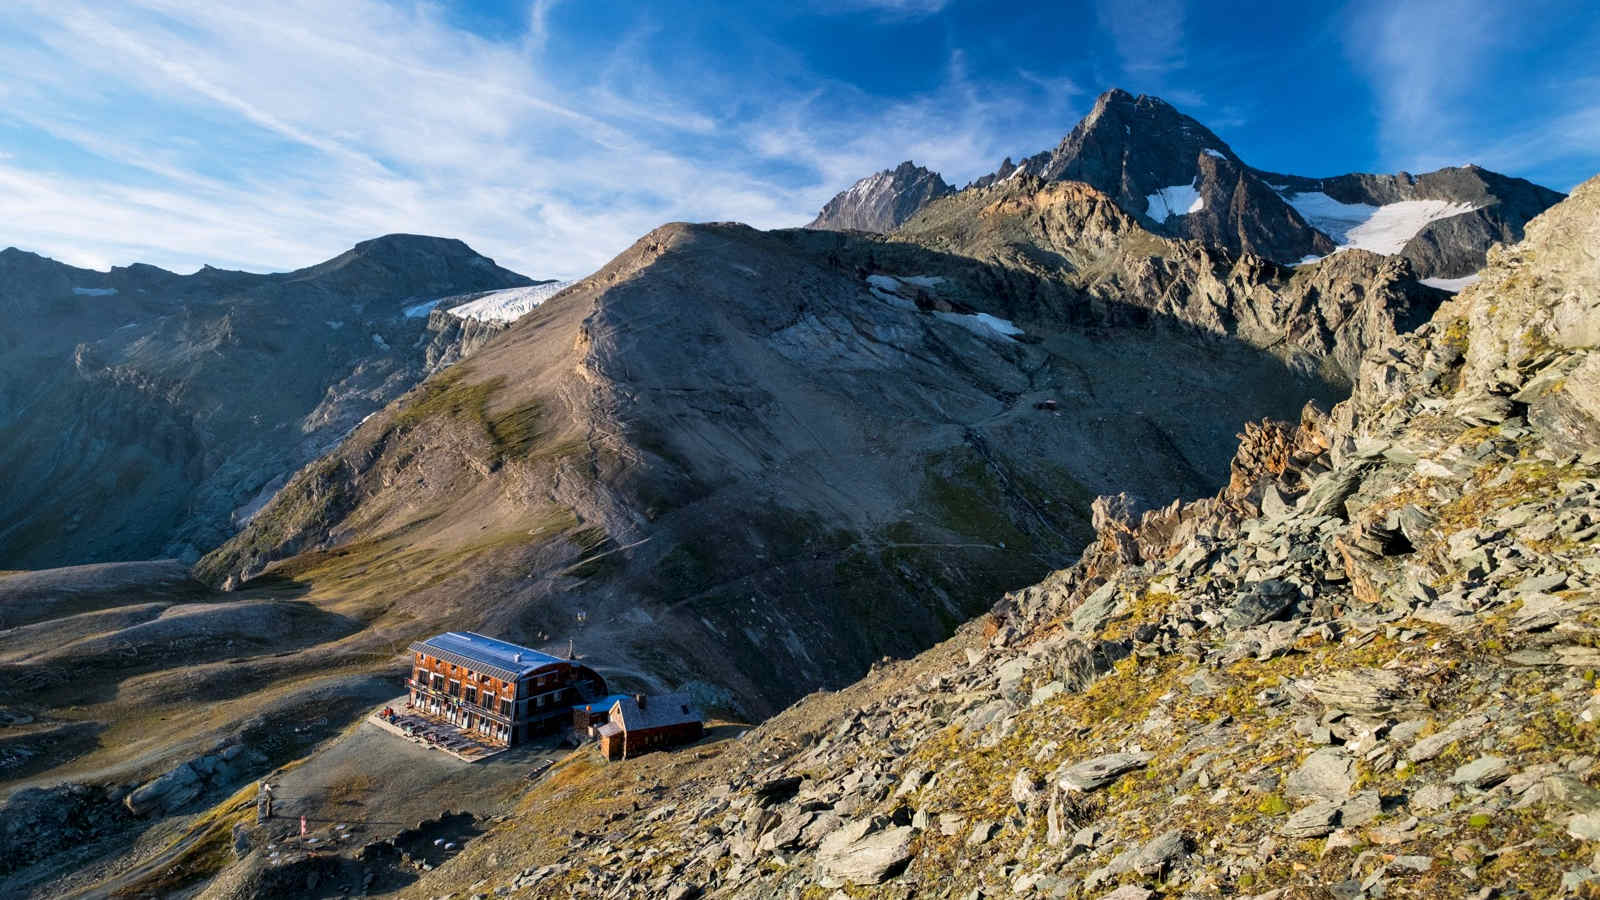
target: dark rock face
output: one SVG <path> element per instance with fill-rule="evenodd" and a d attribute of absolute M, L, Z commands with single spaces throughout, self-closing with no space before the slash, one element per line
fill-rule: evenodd
<path fill-rule="evenodd" d="M 928 203 L 955 191 L 938 174 L 906 160 L 895 169 L 882 171 L 859 181 L 849 189 L 837 195 L 825 205 L 817 217 L 807 227 L 816 229 L 855 230 L 881 232 L 895 228 Z"/>
<path fill-rule="evenodd" d="M 39 568 L 64 564 L 163 556 L 193 559 L 233 533 L 236 514 L 306 461 L 327 450 L 362 419 L 430 372 L 432 365 L 452 360 L 474 326 L 405 316 L 406 306 L 449 294 L 530 284 L 456 240 L 410 235 L 392 235 L 367 241 L 324 263 L 288 273 L 261 275 L 207 268 L 186 277 L 143 264 L 97 273 L 11 248 L 0 253 L 0 468 L 0 568 Z"/>
<path fill-rule="evenodd" d="M 1204 126 L 1158 98 L 1111 90 L 1099 97 L 1091 111 L 1048 157 L 1033 157 L 1021 168 L 1044 179 L 1085 181 L 1112 196 L 1119 205 L 1157 233 L 1199 239 L 1237 251 L 1246 251 L 1277 260 L 1293 260 L 1308 254 L 1329 252 L 1334 246 L 1302 220 L 1279 196 L 1259 181 L 1222 140 Z M 1185 199 L 1181 208 L 1167 210 L 1158 198 L 1176 189 Z"/>
<path fill-rule="evenodd" d="M 0 839 L 8 851 L 0 856 L 0 877 L 6 876 L 40 859 L 62 851 L 63 847 L 81 845 L 127 825 L 130 816 L 116 801 L 123 791 L 105 786 L 74 783 L 64 783 L 48 788 L 24 788 L 10 795 L 0 807 Z"/>
<path fill-rule="evenodd" d="M 1120 208 L 1156 234 L 1199 240 L 1238 253 L 1250 253 L 1287 264 L 1333 252 L 1343 237 L 1296 209 L 1297 194 L 1323 194 L 1340 204 L 1382 205 L 1428 199 L 1461 206 L 1459 211 L 1419 226 L 1397 253 L 1410 261 L 1416 278 L 1457 278 L 1481 269 L 1489 245 L 1519 241 L 1524 223 L 1561 199 L 1560 193 L 1473 166 L 1445 169 L 1419 176 L 1351 174 L 1319 179 L 1271 173 L 1249 167 L 1215 133 L 1159 98 L 1112 89 L 1099 97 L 1089 114 L 1054 148 L 1014 163 L 1008 157 L 995 172 L 975 180 L 967 189 L 983 189 L 1010 178 L 1031 176 L 1050 181 L 1082 181 L 1110 195 Z M 897 216 L 880 215 L 851 218 L 843 213 L 884 206 L 890 172 L 864 179 L 831 203 L 810 227 L 885 230 L 907 220 L 912 213 L 941 195 L 901 189 L 892 193 Z"/>

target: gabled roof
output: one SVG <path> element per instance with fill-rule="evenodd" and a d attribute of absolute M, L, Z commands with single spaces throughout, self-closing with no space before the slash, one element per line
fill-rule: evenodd
<path fill-rule="evenodd" d="M 567 662 L 557 657 L 505 641 L 470 632 L 449 632 L 411 644 L 411 651 L 424 653 L 463 667 L 509 681 L 556 663 Z"/>
<path fill-rule="evenodd" d="M 674 693 L 647 697 L 645 705 L 641 707 L 631 696 L 618 700 L 611 710 L 608 724 L 617 724 L 625 731 L 635 731 L 698 722 L 703 719 L 687 693 Z"/>

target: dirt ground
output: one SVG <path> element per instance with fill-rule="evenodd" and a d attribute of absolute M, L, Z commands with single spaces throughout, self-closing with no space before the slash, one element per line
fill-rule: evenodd
<path fill-rule="evenodd" d="M 478 820 L 503 812 L 527 787 L 526 777 L 545 760 L 559 758 L 567 752 L 552 742 L 516 747 L 484 761 L 469 763 L 394 735 L 363 719 L 358 725 L 273 781 L 274 832 L 285 826 L 297 830 L 299 817 L 306 816 L 308 830 L 346 824 L 353 844 L 385 839 L 445 812 L 470 812 Z"/>

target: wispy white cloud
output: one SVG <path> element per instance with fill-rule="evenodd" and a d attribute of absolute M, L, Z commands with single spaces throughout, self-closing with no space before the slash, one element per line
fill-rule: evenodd
<path fill-rule="evenodd" d="M 529 7 L 528 20 L 528 43 L 531 48 L 537 50 L 542 50 L 548 41 L 550 34 L 550 16 L 562 0 L 533 0 Z"/>
<path fill-rule="evenodd" d="M 1471 162 L 1502 171 L 1587 171 L 1600 163 L 1600 75 L 1550 78 L 1561 66 L 1548 69 L 1522 64 L 1509 74 L 1504 67 L 1531 43 L 1541 27 L 1548 25 L 1546 11 L 1481 0 L 1414 0 L 1404 3 L 1374 2 L 1359 5 L 1350 19 L 1346 43 L 1351 59 L 1368 78 L 1377 100 L 1379 157 L 1389 168 L 1421 171 Z M 1570 28 L 1560 26 L 1564 39 L 1594 38 L 1593 22 L 1572 22 Z M 1539 54 L 1540 64 L 1552 63 L 1549 52 Z M 1587 71 L 1600 72 L 1592 56 Z"/>
<path fill-rule="evenodd" d="M 1491 50 L 1493 22 L 1500 17 L 1491 0 L 1421 0 L 1405 3 L 1368 3 L 1358 8 L 1349 21 L 1347 47 L 1357 67 L 1368 72 L 1378 103 L 1380 151 L 1385 158 L 1414 170 L 1462 163 L 1460 139 L 1463 131 L 1456 101 L 1476 83 L 1473 74 Z"/>
<path fill-rule="evenodd" d="M 1186 8 L 1183 0 L 1143 0 L 1139 2 L 1124 0 L 1096 0 L 1097 21 L 1110 37 L 1121 59 L 1122 68 L 1128 75 L 1138 78 L 1156 78 L 1183 67 L 1185 60 L 1185 26 Z"/>
<path fill-rule="evenodd" d="M 973 177 L 1013 147 L 1002 146 L 1015 121 L 1034 117 L 1041 147 L 1062 129 L 1015 91 L 1003 99 L 970 83 L 956 59 L 939 88 L 895 102 L 865 96 L 848 85 L 792 77 L 806 88 L 762 89 L 760 104 L 727 108 L 681 87 L 685 72 L 656 73 L 625 40 L 580 85 L 548 64 L 553 2 L 530 6 L 528 35 L 496 42 L 454 26 L 432 5 L 292 0 L 245 9 L 201 0 L 137 0 L 117 6 L 53 0 L 23 3 L 0 15 L 0 50 L 9 60 L 0 120 L 50 146 L 16 149 L 0 165 L 0 244 L 15 244 L 89 266 L 146 261 L 186 270 L 204 263 L 261 270 L 310 264 L 377 233 L 408 231 L 457 236 L 506 265 L 540 277 L 584 275 L 664 220 L 737 219 L 762 227 L 799 224 L 851 180 L 909 155 L 958 177 Z M 1066 122 L 1066 98 L 1042 105 Z"/>
<path fill-rule="evenodd" d="M 817 11 L 827 13 L 857 12 L 868 11 L 892 17 L 905 18 L 923 17 L 939 13 L 951 4 L 951 0 L 821 0 L 813 6 Z"/>

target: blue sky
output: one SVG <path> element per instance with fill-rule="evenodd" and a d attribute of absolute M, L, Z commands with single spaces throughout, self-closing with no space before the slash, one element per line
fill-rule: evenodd
<path fill-rule="evenodd" d="M 718 2 L 279 0 L 271 4 L 223 4 L 208 0 L 11 0 L 0 14 L 0 241 L 95 269 L 141 261 L 189 272 L 204 263 L 263 272 L 308 265 L 374 235 L 401 230 L 459 237 L 503 264 L 537 277 L 583 276 L 665 220 L 741 220 L 764 228 L 800 224 L 852 180 L 911 157 L 960 185 L 1013 158 L 1055 145 L 1106 87 L 1160 95 L 1208 125 L 1255 167 L 1307 175 L 1429 169 L 1469 161 L 1565 190 L 1600 169 L 1600 16 L 1591 2 L 1470 0 L 1291 5 L 1170 0 L 1009 5 L 941 0 L 821 0 L 815 4 Z"/>

